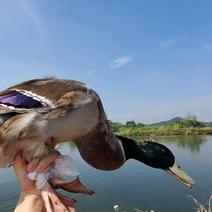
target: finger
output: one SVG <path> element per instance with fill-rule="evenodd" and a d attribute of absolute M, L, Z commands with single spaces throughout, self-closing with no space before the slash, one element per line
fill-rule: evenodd
<path fill-rule="evenodd" d="M 40 161 L 40 158 L 36 158 L 34 159 L 28 164 L 27 168 L 27 172 L 34 172 L 36 169 Z"/>
<path fill-rule="evenodd" d="M 28 182 L 26 170 L 27 164 L 26 160 L 22 158 L 20 154 L 18 154 L 15 159 L 14 161 L 13 168 L 20 186 L 22 188 L 26 185 L 27 185 Z"/>
<path fill-rule="evenodd" d="M 42 172 L 49 167 L 49 165 L 55 161 L 60 155 L 61 154 L 57 151 L 54 151 L 52 152 L 47 156 L 43 158 L 42 159 L 39 163 L 36 169 L 36 172 L 40 173 Z"/>
<path fill-rule="evenodd" d="M 19 169 L 24 169 L 25 168 L 27 164 L 25 159 L 22 157 L 20 153 L 18 153 L 15 158 L 13 165 L 13 169 L 16 171 L 21 170 Z"/>

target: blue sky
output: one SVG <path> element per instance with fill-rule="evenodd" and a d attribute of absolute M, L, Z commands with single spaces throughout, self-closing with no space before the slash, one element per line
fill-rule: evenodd
<path fill-rule="evenodd" d="M 108 118 L 115 121 L 134 120 L 149 123 L 168 119 L 177 116 L 184 116 L 189 112 L 194 113 L 201 120 L 207 121 L 212 120 L 212 14 L 212 2 L 208 0 L 106 0 L 44 0 L 17 0 L 12 2 L 4 0 L 0 2 L 0 68 L 1 78 L 0 90 L 4 89 L 14 83 L 33 78 L 48 76 L 57 76 L 61 78 L 74 79 L 84 82 L 97 91 L 102 99 Z"/>

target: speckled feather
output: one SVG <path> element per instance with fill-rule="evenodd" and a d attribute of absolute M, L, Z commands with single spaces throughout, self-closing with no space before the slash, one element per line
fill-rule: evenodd
<path fill-rule="evenodd" d="M 18 151 L 22 151 L 25 157 L 29 160 L 35 157 L 41 157 L 50 151 L 46 145 L 46 141 L 51 139 L 54 145 L 64 141 L 71 140 L 76 143 L 82 156 L 88 163 L 97 168 L 107 170 L 111 170 L 120 167 L 124 162 L 124 158 L 123 151 L 120 146 L 115 135 L 112 132 L 99 97 L 93 90 L 88 88 L 85 84 L 71 80 L 63 80 L 55 78 L 46 78 L 42 79 L 37 79 L 24 82 L 11 87 L 0 93 L 0 102 L 2 96 L 7 95 L 12 93 L 24 99 L 25 103 L 19 102 L 20 105 L 5 101 L 0 104 L 0 117 L 2 122 L 0 122 L 0 168 L 13 161 L 14 158 Z M 28 104 L 26 100 L 31 98 L 40 101 L 42 105 L 36 103 L 34 100 L 30 103 L 33 107 L 23 107 Z M 101 159 L 103 155 L 105 159 Z M 112 164 L 111 159 L 114 161 Z"/>

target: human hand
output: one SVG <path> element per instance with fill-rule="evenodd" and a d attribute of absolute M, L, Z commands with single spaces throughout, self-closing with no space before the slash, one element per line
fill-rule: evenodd
<path fill-rule="evenodd" d="M 18 154 L 15 159 L 13 166 L 13 168 L 16 174 L 17 180 L 19 184 L 21 192 L 28 192 L 36 190 L 35 182 L 29 179 L 27 176 L 27 173 L 37 171 L 35 172 L 39 173 L 43 172 L 46 168 L 48 168 L 50 164 L 54 162 L 60 154 L 59 152 L 55 151 L 53 151 L 46 156 L 41 159 L 36 158 L 34 159 L 29 163 L 23 158 L 22 158 L 21 154 Z M 39 194 L 39 191 L 35 191 L 36 193 L 38 192 Z"/>
<path fill-rule="evenodd" d="M 13 166 L 20 188 L 20 197 L 17 205 L 18 205 L 15 211 L 32 211 L 32 207 L 33 208 L 35 212 L 42 211 L 43 211 L 44 207 L 43 201 L 41 197 L 41 191 L 37 189 L 35 185 L 35 181 L 28 179 L 27 174 L 30 172 L 37 171 L 35 172 L 40 173 L 44 171 L 49 165 L 55 161 L 60 154 L 58 154 L 60 153 L 55 151 L 53 152 L 41 159 L 36 158 L 29 163 L 19 154 L 16 157 Z M 35 207 L 35 203 L 36 201 L 36 205 Z M 28 208 L 29 210 L 26 209 Z"/>

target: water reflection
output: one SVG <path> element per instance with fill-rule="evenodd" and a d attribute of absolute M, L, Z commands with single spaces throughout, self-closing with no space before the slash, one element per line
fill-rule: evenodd
<path fill-rule="evenodd" d="M 76 205 L 78 212 L 104 212 L 113 211 L 113 205 L 117 204 L 126 211 L 135 211 L 132 209 L 137 208 L 150 211 L 150 210 L 166 212 L 177 212 L 181 211 L 192 212 L 194 207 L 193 202 L 188 199 L 187 195 L 191 195 L 202 202 L 209 197 L 212 191 L 211 183 L 212 157 L 210 157 L 212 146 L 212 136 L 175 136 L 170 137 L 156 137 L 152 140 L 163 143 L 173 149 L 175 154 L 180 157 L 181 163 L 183 167 L 196 182 L 196 186 L 190 190 L 160 170 L 150 168 L 134 160 L 130 160 L 119 169 L 111 172 L 101 171 L 91 167 L 83 160 L 73 144 L 67 143 L 59 146 L 59 151 L 63 154 L 70 154 L 81 174 L 80 177 L 83 183 L 94 190 L 96 194 L 90 197 L 79 194 L 70 194 L 70 196 L 78 201 Z M 1 169 L 0 176 L 0 184 L 1 188 L 0 197 L 0 212 L 8 212 L 12 211 L 16 204 L 19 194 L 19 189 L 12 169 Z M 139 140 L 150 139 L 148 138 L 136 138 Z"/>
<path fill-rule="evenodd" d="M 74 151 L 78 148 L 77 147 L 75 143 L 71 141 L 66 141 L 66 142 L 58 144 L 56 147 L 56 149 L 60 150 L 60 149 L 64 147 L 64 146 L 69 148 L 69 150 Z"/>
<path fill-rule="evenodd" d="M 187 136 L 175 136 L 159 137 L 155 137 L 155 139 L 153 139 L 157 142 L 166 143 L 175 143 L 177 146 L 187 150 L 192 154 L 196 154 L 199 153 L 201 145 L 202 145 L 207 142 L 207 137 L 205 136 L 200 136 L 191 135 Z"/>
<path fill-rule="evenodd" d="M 200 150 L 201 145 L 202 145 L 208 141 L 207 136 L 202 136 L 190 135 L 186 136 L 185 135 L 181 136 L 164 136 L 151 138 L 147 137 L 140 137 L 132 138 L 138 141 L 141 140 L 152 140 L 156 142 L 165 143 L 163 144 L 170 143 L 168 144 L 175 143 L 176 145 L 176 146 L 187 150 L 192 154 L 197 154 Z M 66 143 L 68 145 L 70 150 L 74 151 L 77 147 L 75 143 L 71 141 Z"/>

